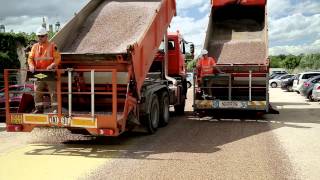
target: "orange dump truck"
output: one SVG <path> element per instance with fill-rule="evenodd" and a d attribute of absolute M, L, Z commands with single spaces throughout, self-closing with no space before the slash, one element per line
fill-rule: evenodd
<path fill-rule="evenodd" d="M 147 0 L 135 1 L 121 0 L 117 1 L 101 0 L 92 0 L 50 40 L 56 43 L 62 54 L 62 64 L 54 74 L 57 87 L 58 113 L 31 114 L 30 108 L 33 104 L 32 96 L 25 94 L 18 111 L 10 111 L 10 105 L 9 98 L 11 93 L 8 89 L 9 85 L 7 78 L 5 82 L 6 108 L 6 117 L 7 131 L 13 132 L 20 131 L 28 132 L 37 127 L 59 127 L 68 129 L 72 132 L 84 132 L 94 135 L 117 136 L 129 129 L 139 125 L 143 126 L 149 133 L 154 133 L 159 126 L 165 126 L 169 119 L 169 106 L 173 106 L 178 113 L 183 113 L 184 109 L 187 90 L 186 74 L 184 64 L 184 56 L 181 52 L 185 42 L 179 33 L 167 34 L 167 29 L 173 17 L 176 13 L 176 4 L 174 0 Z M 47 76 L 45 72 L 37 72 L 31 80 L 38 81 Z M 12 70 L 6 69 L 5 74 L 6 78 L 11 73 L 18 70 Z M 159 45 L 164 42 L 164 50 L 159 51 Z"/>
<path fill-rule="evenodd" d="M 267 23 L 266 0 L 212 0 L 212 7 L 204 45 L 204 49 L 208 50 L 209 56 L 217 58 L 217 63 L 216 68 L 222 73 L 214 73 L 202 78 L 203 83 L 196 86 L 194 92 L 194 111 L 200 115 L 214 114 L 215 112 L 243 110 L 257 111 L 259 113 L 269 111 L 269 101 L 268 78 L 269 69 L 268 50 L 268 30 Z"/>

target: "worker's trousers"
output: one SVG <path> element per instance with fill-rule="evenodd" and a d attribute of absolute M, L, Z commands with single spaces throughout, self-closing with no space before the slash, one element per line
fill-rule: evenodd
<path fill-rule="evenodd" d="M 205 93 L 211 97 L 213 96 L 213 93 L 214 89 L 213 91 L 214 80 L 212 79 L 202 79 L 201 82 L 201 86 L 206 88 L 203 88 Z"/>
<path fill-rule="evenodd" d="M 38 81 L 37 83 L 36 81 L 36 86 L 35 101 L 35 105 L 37 109 L 43 109 L 44 107 L 43 97 L 44 93 L 42 93 L 46 90 L 46 86 L 48 89 L 50 94 L 51 104 L 52 109 L 56 109 L 58 104 L 57 103 L 56 86 L 56 82 L 54 81 Z"/>

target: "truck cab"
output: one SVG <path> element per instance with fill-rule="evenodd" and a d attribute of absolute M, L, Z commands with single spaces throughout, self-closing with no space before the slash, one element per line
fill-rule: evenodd
<path fill-rule="evenodd" d="M 186 57 L 187 51 L 186 49 L 189 44 L 190 46 L 190 53 L 192 56 L 194 52 L 193 47 L 194 47 L 192 43 L 185 41 L 179 31 L 175 32 L 169 32 L 167 36 L 168 38 L 168 75 L 172 77 L 186 77 Z M 162 42 L 157 53 L 155 57 L 155 61 L 153 62 L 152 67 L 149 72 L 160 70 L 164 61 L 164 49 L 165 45 L 163 40 Z"/>

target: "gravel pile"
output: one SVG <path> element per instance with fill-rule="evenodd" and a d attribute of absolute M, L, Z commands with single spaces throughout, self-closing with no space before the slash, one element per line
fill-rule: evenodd
<path fill-rule="evenodd" d="M 83 53 L 102 53 L 106 54 L 113 53 L 121 53 L 126 52 L 127 46 L 138 41 L 150 24 L 156 9 L 160 6 L 160 0 L 150 2 L 145 0 L 145 1 L 126 2 L 126 1 L 121 2 L 115 1 L 106 1 L 103 3 L 90 15 L 82 26 L 77 37 L 69 47 L 66 47 L 64 51 L 82 54 Z"/>
<path fill-rule="evenodd" d="M 234 41 L 223 43 L 215 43 L 211 45 L 211 50 L 210 48 L 211 55 L 218 59 L 218 64 L 264 64 L 266 57 L 267 57 L 266 52 L 266 45 L 264 42 L 260 41 L 252 41 L 248 40 L 250 41 Z"/>
<path fill-rule="evenodd" d="M 30 134 L 29 144 L 30 143 L 40 143 L 59 144 L 68 141 L 73 141 L 88 140 L 92 139 L 92 137 L 76 134 L 71 134 L 67 129 L 63 128 L 35 128 Z"/>
<path fill-rule="evenodd" d="M 214 57 L 218 60 L 218 64 L 264 64 L 267 57 L 267 48 L 265 36 L 266 31 L 263 22 L 260 23 L 253 20 L 248 19 L 236 20 L 231 19 L 220 22 L 214 22 L 213 27 L 210 33 L 211 37 L 209 44 L 208 51 L 209 49 L 209 55 Z"/>

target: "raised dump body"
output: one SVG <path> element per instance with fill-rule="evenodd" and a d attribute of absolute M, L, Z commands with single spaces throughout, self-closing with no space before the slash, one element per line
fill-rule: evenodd
<path fill-rule="evenodd" d="M 158 77 L 154 78 L 146 78 L 159 46 L 176 11 L 175 0 L 92 0 L 50 40 L 55 42 L 62 55 L 62 63 L 56 73 L 58 107 L 58 113 L 32 114 L 21 109 L 16 114 L 7 110 L 7 117 L 8 131 L 31 131 L 34 127 L 43 126 L 51 126 L 66 127 L 71 130 L 83 129 L 94 135 L 101 135 L 116 136 L 131 128 L 130 124 L 144 124 L 151 133 L 157 128 L 151 125 L 151 120 L 162 122 L 161 111 L 167 111 L 163 107 L 161 101 L 168 102 L 181 102 L 174 95 L 176 91 L 170 91 L 166 80 Z M 150 115 L 151 110 L 158 110 L 158 119 Z M 158 93 L 159 99 L 154 99 L 154 90 Z M 178 90 L 181 85 L 175 84 L 174 90 Z M 6 76 L 11 71 L 7 69 Z M 34 74 L 34 78 L 40 76 Z"/>
<path fill-rule="evenodd" d="M 231 0 L 213 0 L 212 6 L 204 47 L 209 52 L 209 56 L 217 58 L 217 67 L 223 74 L 212 74 L 203 79 L 209 83 L 199 85 L 195 95 L 195 110 L 200 112 L 209 109 L 234 109 L 268 111 L 268 70 L 269 66 L 268 57 L 268 41 L 266 5 L 266 0 L 239 1 Z"/>

